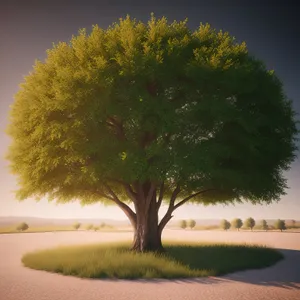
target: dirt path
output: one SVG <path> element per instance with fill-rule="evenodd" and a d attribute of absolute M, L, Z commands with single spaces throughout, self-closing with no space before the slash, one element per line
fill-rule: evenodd
<path fill-rule="evenodd" d="M 37 233 L 0 235 L 0 300 L 144 300 L 148 299 L 177 300 L 253 300 L 293 300 L 300 299 L 300 233 L 260 232 L 232 232 L 165 230 L 164 239 L 208 241 L 241 242 L 265 244 L 282 250 L 286 258 L 270 268 L 235 273 L 222 277 L 213 277 L 201 279 L 169 281 L 165 280 L 144 281 L 98 280 L 81 279 L 27 269 L 22 266 L 21 258 L 24 253 L 35 250 L 63 245 L 127 240 L 132 238 L 131 232 L 116 233 L 78 232 L 52 233 Z"/>

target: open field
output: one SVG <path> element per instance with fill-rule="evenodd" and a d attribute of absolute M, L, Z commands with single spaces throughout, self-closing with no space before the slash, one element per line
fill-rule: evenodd
<path fill-rule="evenodd" d="M 22 232 L 16 230 L 16 226 L 12 227 L 6 227 L 0 228 L 0 234 L 21 233 L 23 234 L 28 233 L 52 232 L 63 232 L 76 231 L 72 226 L 51 226 L 31 227 L 27 230 Z M 103 228 L 99 228 L 98 231 L 105 232 L 111 232 L 128 231 L 132 232 L 132 229 L 125 227 L 116 228 L 114 227 L 105 227 Z M 78 231 L 88 231 L 87 229 L 83 228 L 81 228 L 77 230 Z M 89 230 L 89 231 L 93 232 L 95 230 L 93 229 Z"/>
<path fill-rule="evenodd" d="M 132 232 L 69 232 L 22 234 L 4 234 L 0 236 L 0 257 L 5 259 L 0 259 L 0 291 L 1 299 L 10 300 L 63 300 L 67 299 L 78 300 L 86 299 L 93 300 L 130 300 L 158 299 L 169 300 L 197 300 L 214 300 L 218 299 L 227 300 L 237 299 L 242 300 L 255 300 L 275 299 L 294 300 L 300 297 L 300 234 L 288 232 L 235 232 L 170 230 L 166 229 L 163 235 L 164 240 L 221 242 L 236 243 L 261 244 L 277 248 L 284 254 L 285 258 L 273 266 L 265 269 L 233 273 L 226 276 L 184 280 L 140 280 L 136 281 L 116 280 L 94 280 L 77 278 L 28 269 L 22 266 L 21 259 L 24 254 L 32 251 L 66 245 L 74 245 L 106 242 L 125 241 L 132 238 Z"/>
<path fill-rule="evenodd" d="M 0 234 L 17 233 L 28 233 L 51 232 L 63 232 L 76 231 L 75 229 L 71 226 L 38 226 L 30 227 L 25 231 L 21 232 L 16 229 L 16 226 L 8 226 L 4 227 L 0 227 Z M 183 229 L 176 227 L 167 227 L 167 229 L 172 230 L 177 230 L 185 232 L 194 231 L 216 231 L 223 232 L 225 231 L 216 225 L 210 225 L 206 226 L 197 226 L 192 229 L 189 228 Z M 117 226 L 119 227 L 111 226 L 107 226 L 102 228 L 101 227 L 96 231 L 107 232 L 133 232 L 132 226 Z M 287 232 L 300 232 L 300 228 L 290 228 L 284 231 Z M 249 232 L 252 230 L 241 228 L 239 232 Z M 76 230 L 79 231 L 86 231 L 88 230 L 84 226 Z M 265 232 L 264 230 L 258 229 L 253 229 L 253 232 Z M 274 229 L 272 230 L 268 230 L 268 232 L 279 232 L 279 230 Z M 238 231 L 235 229 L 230 229 L 226 232 L 233 232 Z M 94 228 L 88 231 L 94 232 Z"/>

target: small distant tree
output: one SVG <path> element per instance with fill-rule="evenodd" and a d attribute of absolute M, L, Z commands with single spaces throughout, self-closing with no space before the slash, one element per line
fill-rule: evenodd
<path fill-rule="evenodd" d="M 190 221 L 189 219 L 188 226 L 189 227 L 192 229 L 196 226 L 196 221 L 192 219 Z"/>
<path fill-rule="evenodd" d="M 80 228 L 81 224 L 81 223 L 76 222 L 73 226 L 74 229 L 77 230 Z"/>
<path fill-rule="evenodd" d="M 26 231 L 29 227 L 27 223 L 23 222 L 24 223 L 20 223 L 17 227 L 16 229 L 19 231 Z"/>
<path fill-rule="evenodd" d="M 237 229 L 239 232 L 239 230 L 243 225 L 243 223 L 241 219 L 239 218 L 234 219 L 231 223 L 232 227 Z"/>
<path fill-rule="evenodd" d="M 183 229 L 186 229 L 187 225 L 187 224 L 186 220 L 182 220 L 180 223 L 180 227 Z"/>
<path fill-rule="evenodd" d="M 255 220 L 253 218 L 249 217 L 250 218 L 246 219 L 244 223 L 245 227 L 250 228 L 252 232 L 254 225 L 255 227 Z"/>
<path fill-rule="evenodd" d="M 275 229 L 279 229 L 282 233 L 283 230 L 287 230 L 286 229 L 285 221 L 283 220 L 278 219 L 275 223 L 274 226 L 275 224 Z"/>
<path fill-rule="evenodd" d="M 102 228 L 106 227 L 106 225 L 103 221 L 100 226 Z"/>
<path fill-rule="evenodd" d="M 296 226 L 296 221 L 295 220 L 291 220 L 291 224 L 292 228 L 295 228 Z"/>
<path fill-rule="evenodd" d="M 269 228 L 269 227 L 266 220 L 262 220 L 261 222 L 261 226 L 263 230 L 267 231 Z"/>
<path fill-rule="evenodd" d="M 221 222 L 220 227 L 225 230 L 228 231 L 226 230 L 230 229 L 231 225 L 230 222 L 225 219 L 224 218 Z"/>
<path fill-rule="evenodd" d="M 86 227 L 87 230 L 89 230 L 93 229 L 93 225 L 92 224 L 88 224 Z"/>
<path fill-rule="evenodd" d="M 94 226 L 93 230 L 94 228 L 94 231 L 98 231 L 99 230 L 99 226 Z"/>

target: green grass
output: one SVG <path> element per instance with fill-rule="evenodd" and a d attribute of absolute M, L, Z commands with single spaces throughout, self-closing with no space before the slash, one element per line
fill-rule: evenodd
<path fill-rule="evenodd" d="M 129 243 L 119 243 L 82 246 L 62 247 L 25 254 L 22 259 L 23 264 L 27 267 L 34 269 L 41 270 L 84 278 L 115 278 L 126 279 L 149 278 L 185 278 L 211 276 L 221 275 L 241 270 L 262 268 L 270 266 L 283 258 L 282 254 L 275 250 L 264 247 L 248 245 L 224 244 L 204 244 L 194 243 L 184 244 L 176 242 L 168 242 L 164 245 L 168 253 L 160 254 L 146 253 L 142 254 L 129 251 Z"/>

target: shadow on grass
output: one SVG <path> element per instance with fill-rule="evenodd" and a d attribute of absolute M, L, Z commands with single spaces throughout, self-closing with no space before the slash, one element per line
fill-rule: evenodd
<path fill-rule="evenodd" d="M 275 249 L 283 254 L 284 258 L 273 265 L 262 269 L 258 269 L 234 272 L 226 275 L 215 277 L 194 278 L 180 279 L 173 279 L 170 281 L 178 284 L 194 284 L 196 283 L 205 285 L 208 284 L 214 284 L 233 283 L 238 282 L 256 285 L 278 287 L 288 289 L 295 289 L 300 290 L 300 250 Z M 149 283 L 166 284 L 170 282 L 168 279 L 141 279 L 133 281 L 139 283 Z M 121 281 L 119 280 L 103 279 L 106 281 Z M 207 261 L 208 265 L 212 262 Z"/>

